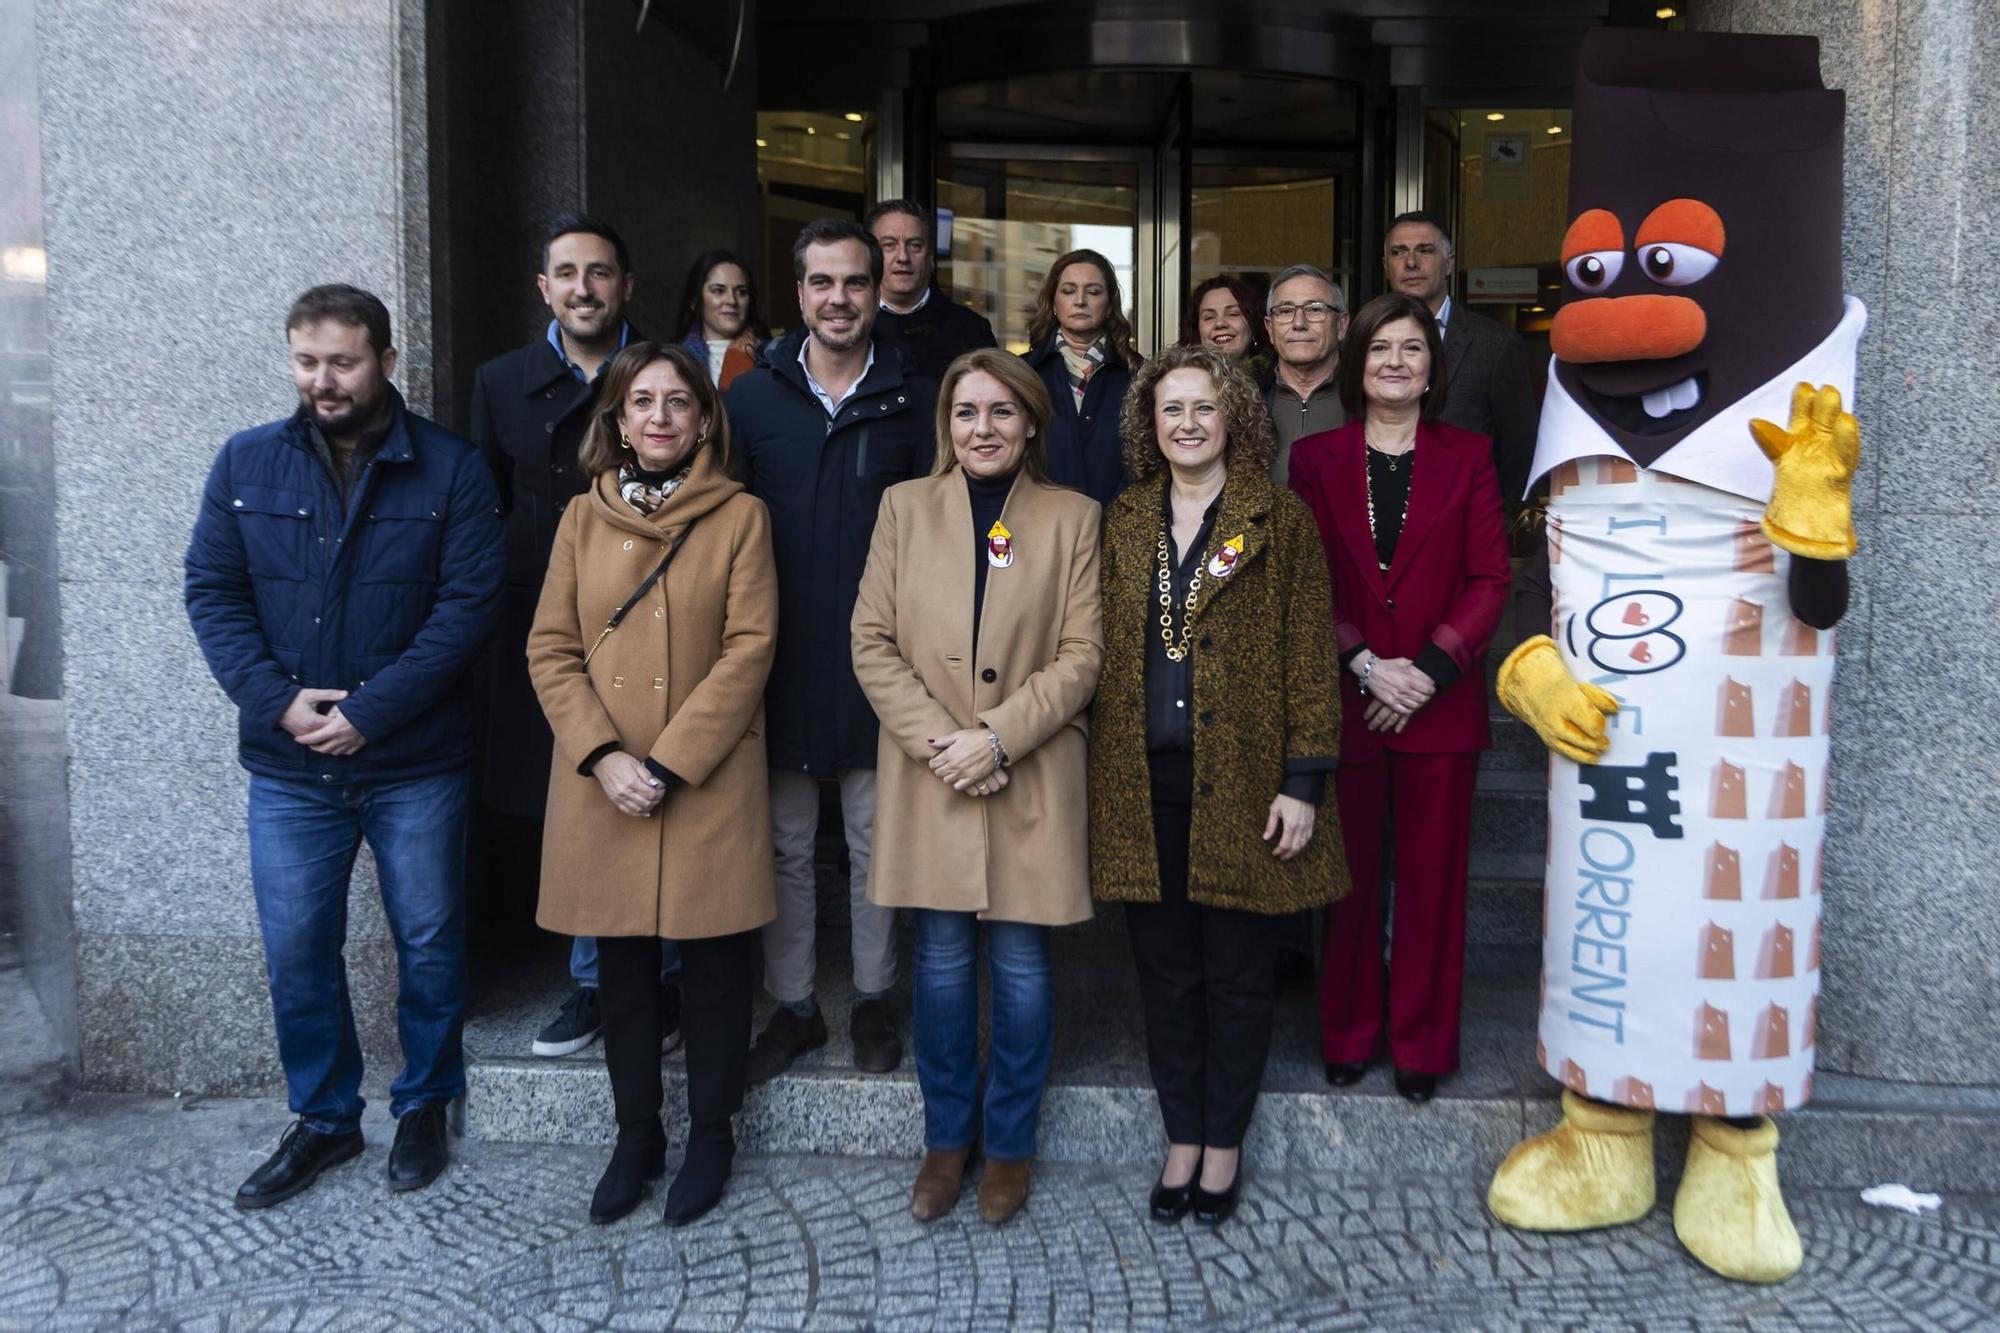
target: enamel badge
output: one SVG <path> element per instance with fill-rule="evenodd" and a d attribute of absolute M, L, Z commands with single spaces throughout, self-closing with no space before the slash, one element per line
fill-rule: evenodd
<path fill-rule="evenodd" d="M 1240 533 L 1229 539 L 1208 562 L 1207 571 L 1211 577 L 1219 579 L 1227 578 L 1233 572 L 1244 549 L 1244 535 Z"/>
<path fill-rule="evenodd" d="M 996 520 L 987 534 L 987 554 L 990 567 L 1003 569 L 1011 566 L 1014 560 L 1014 550 L 1011 533 L 1002 523 Z"/>

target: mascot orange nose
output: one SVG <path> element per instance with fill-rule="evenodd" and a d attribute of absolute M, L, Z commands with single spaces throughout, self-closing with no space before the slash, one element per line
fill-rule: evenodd
<path fill-rule="evenodd" d="M 1560 309 L 1551 325 L 1551 347 L 1558 360 L 1573 364 L 1666 359 L 1690 353 L 1703 342 L 1708 328 L 1703 308 L 1688 296 L 1645 294 L 1613 298 L 1598 297 L 1571 302 Z"/>

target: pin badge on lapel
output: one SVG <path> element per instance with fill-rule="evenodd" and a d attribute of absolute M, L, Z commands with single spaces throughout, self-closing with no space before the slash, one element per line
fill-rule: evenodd
<path fill-rule="evenodd" d="M 987 555 L 990 567 L 1002 569 L 1010 567 L 1014 560 L 1014 548 L 1010 531 L 997 519 L 987 533 Z"/>
<path fill-rule="evenodd" d="M 1217 551 L 1208 564 L 1207 571 L 1211 577 L 1219 579 L 1226 578 L 1234 572 L 1244 548 L 1244 534 L 1240 533 L 1231 538 Z"/>

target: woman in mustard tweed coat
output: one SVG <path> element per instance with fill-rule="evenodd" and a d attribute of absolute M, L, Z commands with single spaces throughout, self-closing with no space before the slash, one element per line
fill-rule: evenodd
<path fill-rule="evenodd" d="M 1336 812 L 1320 801 L 1339 752 L 1338 670 L 1324 552 L 1314 520 L 1300 500 L 1267 480 L 1274 440 L 1254 384 L 1226 358 L 1206 348 L 1174 348 L 1138 371 L 1125 401 L 1122 432 L 1131 485 L 1106 508 L 1103 529 L 1104 668 L 1092 716 L 1089 786 L 1093 893 L 1124 903 L 1144 1001 L 1149 1060 L 1171 1148 L 1150 1208 L 1156 1220 L 1221 1222 L 1233 1211 L 1240 1186 L 1239 1157 L 1268 1052 L 1281 918 L 1343 897 L 1348 887 Z"/>

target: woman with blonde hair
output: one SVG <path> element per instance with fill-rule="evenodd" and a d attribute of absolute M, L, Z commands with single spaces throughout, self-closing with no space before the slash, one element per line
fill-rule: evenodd
<path fill-rule="evenodd" d="M 914 1046 L 925 1114 L 925 1155 L 911 1194 L 913 1214 L 928 1222 L 954 1207 L 974 1142 L 983 1136 L 986 1163 L 978 1190 L 981 1215 L 1004 1223 L 1026 1203 L 1041 1098 L 1053 1051 L 1048 929 L 1089 918 L 1084 712 L 1095 690 L 1103 653 L 1099 595 L 1099 505 L 1048 481 L 1045 451 L 1052 411 L 1041 382 L 1018 358 L 983 348 L 954 359 L 941 380 L 937 414 L 937 460 L 932 476 L 895 485 L 883 497 L 852 621 L 853 669 L 880 721 L 875 839 L 868 898 L 879 906 L 915 909 Z M 992 1022 L 986 1069 L 980 1070 L 977 953 L 983 923 L 991 978 Z"/>
<path fill-rule="evenodd" d="M 1119 427 L 1122 403 L 1134 372 L 1144 363 L 1132 346 L 1132 330 L 1124 315 L 1117 276 L 1109 260 L 1094 250 L 1078 249 L 1061 256 L 1051 268 L 1040 291 L 1029 328 L 1030 349 L 1025 358 L 1043 380 L 1053 408 L 1046 449 L 1050 479 L 1078 490 L 1104 505 L 1125 485 Z"/>
<path fill-rule="evenodd" d="M 562 516 L 528 646 L 529 672 L 555 737 L 537 920 L 546 930 L 598 937 L 604 1043 L 617 1127 L 616 1145 L 589 1206 L 592 1222 L 609 1222 L 630 1212 L 666 1166 L 657 982 L 662 938 L 679 942 L 684 976 L 689 1123 L 685 1159 L 667 1194 L 664 1221 L 677 1226 L 694 1220 L 719 1201 L 734 1157 L 731 1117 L 742 1107 L 749 1038 L 755 931 L 776 915 L 762 718 L 777 621 L 777 586 L 765 507 L 726 474 L 730 432 L 705 366 L 680 347 L 640 341 L 621 351 L 608 367 L 579 457 L 592 485 Z"/>
<path fill-rule="evenodd" d="M 1269 481 L 1273 427 L 1256 388 L 1236 362 L 1210 348 L 1176 346 L 1137 373 L 1122 416 L 1125 459 L 1134 481 L 1105 511 L 1103 547 L 1105 664 L 1092 716 L 1089 789 L 1092 885 L 1097 898 L 1122 901 L 1139 974 L 1149 1060 L 1170 1147 L 1149 1207 L 1155 1220 L 1219 1223 L 1233 1213 L 1241 1186 L 1240 1150 L 1257 1098 L 1270 1039 L 1278 953 L 1286 916 L 1340 898 L 1347 890 L 1337 817 L 1320 809 L 1327 776 L 1338 764 L 1340 709 L 1326 560 L 1312 515 L 1297 497 Z"/>

